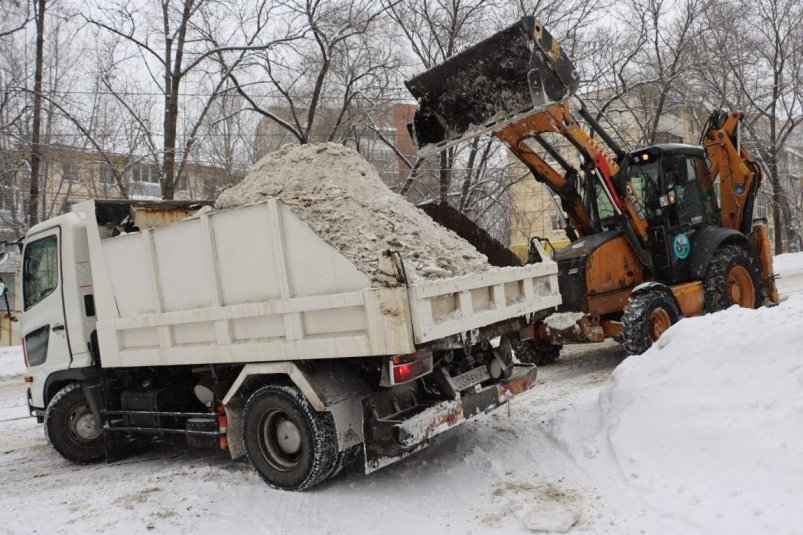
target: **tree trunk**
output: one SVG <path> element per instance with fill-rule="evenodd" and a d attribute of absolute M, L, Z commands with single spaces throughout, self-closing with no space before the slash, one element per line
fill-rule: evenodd
<path fill-rule="evenodd" d="M 439 202 L 448 202 L 448 197 L 451 181 L 451 170 L 449 152 L 453 149 L 449 149 L 440 152 L 440 156 L 439 160 L 440 164 L 439 175 Z"/>
<path fill-rule="evenodd" d="M 785 223 L 782 212 L 783 192 L 778 175 L 777 153 L 773 150 L 769 156 L 769 160 L 767 163 L 770 174 L 770 179 L 772 190 L 772 212 L 774 227 L 774 254 L 780 254 L 784 252 L 784 235 Z"/>
<path fill-rule="evenodd" d="M 34 104 L 32 124 L 31 145 L 30 182 L 28 205 L 28 227 L 32 227 L 39 222 L 39 189 L 41 158 L 41 144 L 40 140 L 41 120 L 42 94 L 43 51 L 44 43 L 44 23 L 46 0 L 38 0 L 36 7 L 36 47 L 34 89 Z"/>

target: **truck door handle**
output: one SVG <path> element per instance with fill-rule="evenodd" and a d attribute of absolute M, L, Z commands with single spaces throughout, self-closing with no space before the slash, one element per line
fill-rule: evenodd
<path fill-rule="evenodd" d="M 65 327 L 64 325 L 59 323 L 60 324 L 56 324 L 51 327 L 51 330 L 55 332 L 56 331 L 61 331 L 65 329 Z"/>

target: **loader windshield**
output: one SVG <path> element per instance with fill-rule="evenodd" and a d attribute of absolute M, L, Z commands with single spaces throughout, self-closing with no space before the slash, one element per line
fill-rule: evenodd
<path fill-rule="evenodd" d="M 647 218 L 650 223 L 654 223 L 656 216 L 656 210 L 660 208 L 660 170 L 658 160 L 654 160 L 643 163 L 631 165 L 629 178 L 637 196 L 646 212 Z"/>

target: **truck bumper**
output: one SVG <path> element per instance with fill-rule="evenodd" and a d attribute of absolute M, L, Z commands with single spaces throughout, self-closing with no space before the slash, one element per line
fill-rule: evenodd
<path fill-rule="evenodd" d="M 532 388 L 535 383 L 537 371 L 536 366 L 517 364 L 513 368 L 511 376 L 486 387 L 465 392 L 456 399 L 443 401 L 431 405 L 406 418 L 402 415 L 388 418 L 378 418 L 368 405 L 364 406 L 364 424 L 366 473 L 370 473 L 393 463 L 426 447 L 433 437 L 458 425 L 478 415 L 492 411 L 518 395 Z"/>

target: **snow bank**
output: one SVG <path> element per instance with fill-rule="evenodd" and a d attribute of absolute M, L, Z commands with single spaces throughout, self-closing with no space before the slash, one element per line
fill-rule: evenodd
<path fill-rule="evenodd" d="M 21 376 L 25 370 L 24 360 L 21 346 L 5 346 L 0 348 L 0 379 L 4 379 L 12 377 Z"/>
<path fill-rule="evenodd" d="M 752 310 L 733 307 L 720 313 L 683 320 L 662 336 L 657 345 L 640 357 L 630 357 L 614 371 L 611 381 L 594 401 L 592 397 L 585 413 L 568 410 L 553 423 L 555 435 L 587 469 L 601 472 L 598 477 L 619 478 L 666 522 L 686 524 L 685 533 L 800 533 L 803 511 L 803 348 L 803 296 L 795 295 L 777 307 Z"/>
<path fill-rule="evenodd" d="M 409 278 L 444 278 L 482 272 L 490 268 L 486 258 L 466 241 L 438 224 L 384 184 L 373 166 L 352 149 L 332 143 L 302 145 L 286 145 L 257 162 L 242 182 L 222 193 L 215 202 L 215 209 L 231 208 L 263 201 L 274 196 L 287 205 L 319 235 L 338 250 L 378 284 L 394 283 L 379 271 L 378 259 L 383 251 L 391 249 L 399 252 L 404 260 Z"/>
<path fill-rule="evenodd" d="M 796 253 L 787 253 L 775 256 L 773 259 L 773 267 L 775 272 L 779 273 L 791 271 L 803 271 L 803 252 Z"/>

